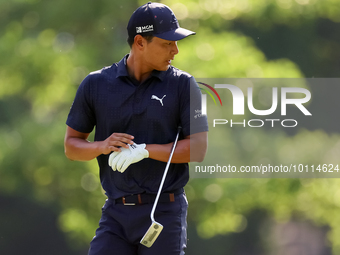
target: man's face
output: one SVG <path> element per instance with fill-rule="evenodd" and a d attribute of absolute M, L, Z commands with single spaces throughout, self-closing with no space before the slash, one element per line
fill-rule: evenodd
<path fill-rule="evenodd" d="M 145 48 L 143 56 L 144 58 L 144 64 L 148 66 L 151 70 L 166 71 L 169 67 L 171 63 L 171 60 L 173 60 L 175 55 L 179 52 L 177 45 L 177 41 L 170 41 L 166 40 L 156 37 L 154 37 L 151 42 L 147 42 Z"/>

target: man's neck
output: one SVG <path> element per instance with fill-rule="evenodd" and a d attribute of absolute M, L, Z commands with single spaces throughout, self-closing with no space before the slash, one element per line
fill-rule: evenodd
<path fill-rule="evenodd" d="M 146 69 L 144 64 L 140 61 L 131 51 L 127 59 L 127 70 L 130 76 L 132 77 L 140 83 L 144 82 L 150 75 L 152 71 L 153 70 L 143 70 Z"/>

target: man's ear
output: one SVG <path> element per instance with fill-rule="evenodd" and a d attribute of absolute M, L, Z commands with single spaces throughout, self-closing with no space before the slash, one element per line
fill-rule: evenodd
<path fill-rule="evenodd" d="M 140 50 L 143 50 L 144 48 L 144 44 L 145 46 L 146 40 L 140 35 L 136 35 L 134 38 L 134 43 L 136 47 Z"/>

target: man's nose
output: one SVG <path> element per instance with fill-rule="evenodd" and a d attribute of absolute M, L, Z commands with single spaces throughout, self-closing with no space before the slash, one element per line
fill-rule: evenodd
<path fill-rule="evenodd" d="M 174 55 L 178 54 L 179 52 L 179 50 L 177 45 L 177 41 L 172 45 L 174 45 L 172 50 Z"/>

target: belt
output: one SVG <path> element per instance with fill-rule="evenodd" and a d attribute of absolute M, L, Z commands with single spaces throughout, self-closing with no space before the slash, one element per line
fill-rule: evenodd
<path fill-rule="evenodd" d="M 137 194 L 125 196 L 114 200 L 116 204 L 132 205 L 136 205 L 149 204 L 154 202 L 156 198 L 156 194 L 148 194 L 142 193 L 144 194 Z M 175 193 L 162 193 L 159 198 L 159 202 L 164 203 L 170 202 L 174 202 L 175 200 Z"/>

